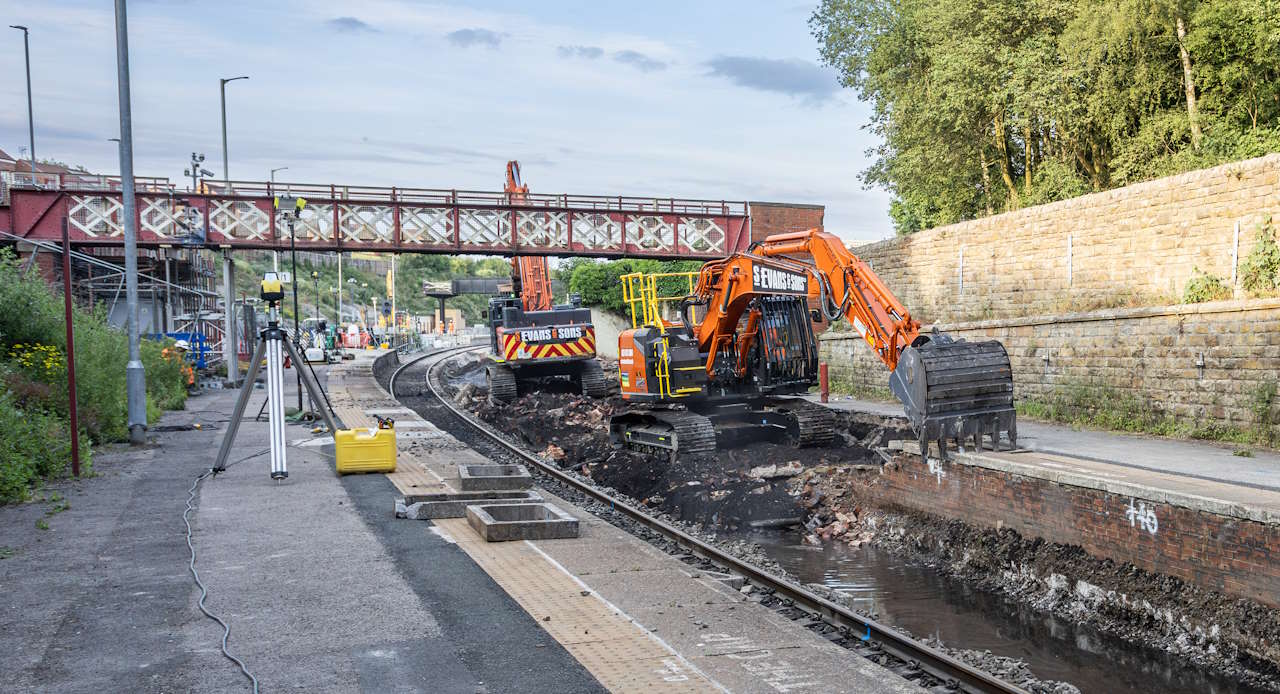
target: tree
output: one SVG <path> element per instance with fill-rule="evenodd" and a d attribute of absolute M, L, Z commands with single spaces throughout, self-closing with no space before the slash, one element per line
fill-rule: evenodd
<path fill-rule="evenodd" d="M 978 0 L 823 0 L 809 20 L 822 60 L 839 71 L 842 83 L 874 107 L 870 128 L 883 142 L 868 152 L 874 161 L 862 174 L 863 182 L 892 192 L 890 213 L 900 234 L 1104 188 L 1259 154 L 1280 141 L 1280 0 L 1007 0 L 1001 4 Z"/>

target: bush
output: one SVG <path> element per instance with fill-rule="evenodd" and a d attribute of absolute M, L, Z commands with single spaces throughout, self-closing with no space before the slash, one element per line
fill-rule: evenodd
<path fill-rule="evenodd" d="M 59 476 L 65 473 L 70 459 L 70 440 L 66 433 L 66 421 L 57 416 L 46 412 L 21 409 L 8 392 L 0 392 L 0 503 L 26 500 L 30 489 L 42 479 Z M 81 444 L 82 458 L 82 470 L 89 466 L 91 454 L 88 441 L 82 436 Z"/>
<path fill-rule="evenodd" d="M 1194 268 L 1194 274 L 1188 281 L 1184 289 L 1183 303 L 1200 303 L 1228 299 L 1232 297 L 1232 290 L 1228 287 L 1223 279 L 1214 275 L 1201 272 L 1198 268 Z"/>
<path fill-rule="evenodd" d="M 625 259 L 608 262 L 586 261 L 573 262 L 560 276 L 566 278 L 570 292 L 578 293 L 586 306 L 596 306 L 618 314 L 629 314 L 629 308 L 623 301 L 621 276 L 632 273 L 665 273 L 698 271 L 703 264 L 697 261 L 660 261 L 645 259 Z M 659 282 L 659 294 L 671 296 L 683 294 L 687 289 L 685 283 L 677 278 L 665 278 Z"/>
<path fill-rule="evenodd" d="M 1256 296 L 1270 294 L 1280 288 L 1280 247 L 1277 243 L 1276 234 L 1270 217 L 1267 217 L 1259 228 L 1255 245 L 1241 267 L 1241 283 L 1244 289 Z"/>
<path fill-rule="evenodd" d="M 0 346 L 0 381 L 4 386 L 0 408 L 0 502 L 22 498 L 34 480 L 61 474 L 69 459 L 66 347 L 63 299 L 37 277 L 23 275 L 11 250 L 0 249 Z M 88 442 L 119 441 L 128 438 L 125 381 L 128 336 L 110 326 L 101 307 L 87 309 L 77 306 L 73 308 L 77 378 L 77 399 L 84 455 L 89 456 Z M 147 374 L 148 416 L 153 421 L 163 409 L 182 408 L 186 394 L 180 363 L 162 358 L 163 344 L 143 339 L 140 352 Z"/>

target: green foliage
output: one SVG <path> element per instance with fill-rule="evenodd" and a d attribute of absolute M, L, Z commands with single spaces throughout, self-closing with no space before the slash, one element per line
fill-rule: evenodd
<path fill-rule="evenodd" d="M 1269 445 L 1273 445 L 1277 439 L 1277 435 L 1274 408 L 1278 387 L 1277 381 L 1262 383 L 1251 395 L 1250 407 L 1255 419 L 1255 425 L 1261 440 Z"/>
<path fill-rule="evenodd" d="M 587 259 L 576 259 L 565 264 L 560 270 L 560 276 L 570 291 L 581 295 L 584 305 L 596 306 L 618 314 L 628 314 L 629 310 L 623 300 L 621 276 L 632 273 L 661 273 L 694 272 L 701 268 L 702 263 L 698 261 L 660 261 L 648 259 L 626 259 L 604 262 Z M 665 278 L 659 282 L 658 290 L 660 295 L 679 296 L 687 293 L 687 284 L 678 278 Z"/>
<path fill-rule="evenodd" d="M 1280 150 L 1280 3 L 1276 0 L 1013 0 L 1001 4 L 977 0 L 822 0 L 809 21 L 823 60 L 840 72 L 842 83 L 874 106 L 870 128 L 884 139 L 862 180 L 893 193 L 890 213 L 900 234 L 971 218 Z M 1195 110 L 1187 100 L 1184 59 L 1189 65 Z"/>
<path fill-rule="evenodd" d="M 398 257 L 396 279 L 396 308 L 417 315 L 435 313 L 438 309 L 437 300 L 422 295 L 422 281 L 427 280 L 444 280 L 467 277 L 508 277 L 511 273 L 509 260 L 502 258 L 476 258 L 440 255 L 406 254 Z M 336 316 L 338 276 L 336 263 L 314 263 L 302 260 L 298 264 L 298 299 L 301 319 L 315 316 L 318 295 L 321 316 L 332 322 Z M 343 306 L 349 320 L 352 308 L 361 306 L 370 311 L 372 299 L 379 304 L 386 295 L 386 274 L 367 270 L 349 262 L 343 266 Z M 260 279 L 272 266 L 271 254 L 267 252 L 238 254 L 235 261 L 237 292 L 253 297 L 257 296 Z M 487 306 L 488 296 L 463 295 L 448 299 L 445 306 L 461 310 L 468 323 L 474 324 L 482 319 Z M 286 297 L 282 307 L 282 316 L 291 322 L 293 313 L 291 290 L 286 286 Z M 288 270 L 288 254 L 281 254 L 281 270 Z M 314 281 L 310 274 L 314 271 L 319 275 Z"/>
<path fill-rule="evenodd" d="M 1214 424 L 1203 425 L 1178 419 L 1164 412 L 1145 395 L 1094 381 L 1072 381 L 1056 386 L 1048 397 L 1022 400 L 1016 403 L 1018 415 L 1083 427 L 1151 434 L 1162 436 L 1210 440 L 1246 444 L 1275 445 L 1276 435 L 1270 414 L 1271 404 L 1277 392 L 1274 382 L 1261 388 L 1251 396 L 1250 405 L 1257 419 L 1252 429 Z"/>
<path fill-rule="evenodd" d="M 1269 216 L 1258 229 L 1255 245 L 1242 264 L 1240 276 L 1243 288 L 1255 295 L 1271 294 L 1280 288 L 1280 247 L 1277 243 L 1276 232 Z"/>
<path fill-rule="evenodd" d="M 0 250 L 0 321 L 0 382 L 5 387 L 0 396 L 0 503 L 22 499 L 39 480 L 64 474 L 69 458 L 66 347 L 63 300 L 36 276 L 23 276 L 11 251 Z M 109 326 L 103 309 L 73 308 L 82 465 L 88 470 L 92 443 L 126 439 L 128 434 L 125 396 L 126 334 Z M 180 364 L 161 358 L 162 344 L 144 339 L 140 350 L 147 376 L 148 416 L 157 418 L 162 408 L 182 408 L 186 395 Z"/>
<path fill-rule="evenodd" d="M 30 489 L 42 479 L 59 476 L 64 473 L 70 459 L 70 440 L 66 433 L 66 421 L 48 412 L 19 408 L 10 392 L 0 392 L 0 504 L 27 499 Z M 82 451 L 87 458 L 89 449 L 88 440 L 82 439 Z"/>
<path fill-rule="evenodd" d="M 897 402 L 896 398 L 888 388 L 883 386 L 867 386 L 837 375 L 830 378 L 828 385 L 830 395 L 846 395 L 857 398 L 880 401 L 888 401 Z"/>
<path fill-rule="evenodd" d="M 1228 299 L 1232 297 L 1232 292 L 1223 279 L 1214 275 L 1202 272 L 1196 267 L 1193 276 L 1188 280 L 1184 289 L 1183 298 L 1183 303 L 1200 303 Z"/>

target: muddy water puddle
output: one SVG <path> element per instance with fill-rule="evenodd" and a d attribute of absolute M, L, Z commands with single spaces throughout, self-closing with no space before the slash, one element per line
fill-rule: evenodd
<path fill-rule="evenodd" d="M 974 589 L 924 566 L 912 565 L 871 547 L 851 548 L 840 543 L 817 547 L 801 545 L 798 532 L 759 532 L 747 536 L 801 582 L 825 585 L 849 597 L 858 611 L 878 614 L 882 622 L 906 629 L 919 638 L 933 636 L 953 647 L 982 651 L 1023 660 L 1038 678 L 1070 682 L 1086 694 L 1150 694 L 1154 692 L 1198 694 L 1243 694 L 1260 691 L 1242 684 L 1210 676 L 1184 665 L 1176 655 L 1133 646 L 1084 626 L 1075 625 L 994 594 Z"/>

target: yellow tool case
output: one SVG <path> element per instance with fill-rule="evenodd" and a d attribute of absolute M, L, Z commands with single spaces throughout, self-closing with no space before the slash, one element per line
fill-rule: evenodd
<path fill-rule="evenodd" d="M 336 470 L 340 474 L 377 472 L 388 473 L 395 471 L 397 454 L 395 430 L 389 427 L 374 429 L 346 429 L 335 431 Z"/>

